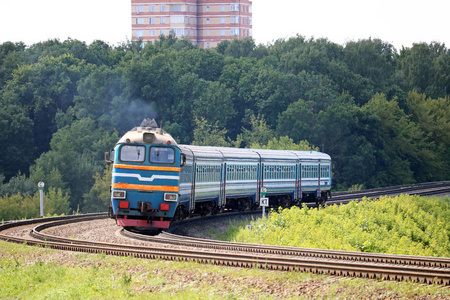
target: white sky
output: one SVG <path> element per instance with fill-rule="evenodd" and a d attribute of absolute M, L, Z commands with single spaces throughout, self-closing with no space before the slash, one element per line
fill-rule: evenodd
<path fill-rule="evenodd" d="M 253 36 L 257 43 L 268 44 L 280 38 L 286 38 L 299 34 L 308 38 L 327 38 L 331 41 L 343 45 L 349 41 L 370 38 L 379 38 L 394 45 L 398 50 L 403 46 L 408 47 L 417 42 L 428 42 L 436 41 L 450 45 L 450 0 L 339 0 L 253 0 Z M 131 38 L 131 0 L 77 0 L 73 1 L 49 0 L 0 0 L 0 43 L 7 41 L 22 41 L 29 45 L 37 42 L 55 38 L 62 40 L 69 38 L 78 39 L 89 43 L 97 39 L 116 45 Z"/>

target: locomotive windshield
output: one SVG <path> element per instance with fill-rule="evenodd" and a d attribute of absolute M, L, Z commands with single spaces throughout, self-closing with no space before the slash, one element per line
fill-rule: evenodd
<path fill-rule="evenodd" d="M 173 164 L 175 160 L 175 154 L 174 149 L 170 148 L 162 147 L 151 147 L 150 150 L 150 162 L 152 163 L 165 164 Z"/>
<path fill-rule="evenodd" d="M 145 159 L 145 155 L 146 151 L 144 146 L 129 145 L 125 145 L 121 147 L 120 152 L 120 159 L 121 161 L 132 162 L 143 162 Z"/>

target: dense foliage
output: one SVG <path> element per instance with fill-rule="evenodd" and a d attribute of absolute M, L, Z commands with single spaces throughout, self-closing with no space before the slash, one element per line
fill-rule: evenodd
<path fill-rule="evenodd" d="M 256 45 L 252 39 L 224 41 L 215 49 L 208 50 L 200 49 L 187 40 L 178 40 L 170 35 L 153 44 L 127 43 L 113 47 L 98 40 L 89 45 L 76 40 L 51 40 L 27 46 L 22 43 L 7 42 L 0 45 L 0 172 L 0 196 L 34 195 L 37 181 L 45 181 L 47 185 L 69 196 L 70 209 L 83 211 L 106 210 L 107 199 L 101 189 L 108 185 L 102 153 L 112 148 L 120 135 L 140 123 L 144 117 L 155 117 L 179 143 L 244 147 L 270 147 L 292 149 L 305 149 L 311 144 L 331 155 L 333 159 L 334 188 L 345 189 L 357 184 L 371 187 L 450 179 L 450 103 L 449 92 L 450 54 L 445 45 L 420 43 L 398 51 L 389 44 L 377 39 L 351 41 L 344 46 L 335 44 L 325 39 L 309 39 L 299 36 L 285 40 L 279 40 L 270 45 Z"/>
<path fill-rule="evenodd" d="M 328 206 L 322 209 L 302 208 L 295 207 L 270 214 L 270 217 L 253 222 L 252 230 L 242 229 L 235 234 L 235 241 L 287 246 L 369 252 L 429 256 L 450 257 L 450 198 L 424 198 L 417 196 L 402 195 L 392 198 L 383 198 L 379 200 L 365 200 L 361 202 L 352 202 L 346 205 L 336 206 Z"/>

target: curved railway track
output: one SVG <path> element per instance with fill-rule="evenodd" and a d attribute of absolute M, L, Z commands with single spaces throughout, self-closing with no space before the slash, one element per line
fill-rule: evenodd
<path fill-rule="evenodd" d="M 149 246 L 139 246 L 105 243 L 54 236 L 43 232 L 48 228 L 76 222 L 81 222 L 103 218 L 107 218 L 107 214 L 93 214 L 89 215 L 49 218 L 7 223 L 0 226 L 0 238 L 8 241 L 65 250 L 124 256 L 132 256 L 140 258 L 191 261 L 229 266 L 246 267 L 255 267 L 276 270 L 290 270 L 332 275 L 410 281 L 430 284 L 433 283 L 450 286 L 450 258 L 445 258 L 389 255 L 381 254 L 286 247 L 280 247 L 250 244 L 223 242 L 180 236 L 165 232 L 157 236 L 144 236 L 136 233 L 121 231 L 129 238 L 152 242 Z M 370 190 L 372 199 L 376 194 L 383 195 L 389 194 L 434 192 L 439 194 L 448 193 L 449 183 L 445 184 L 441 183 L 416 186 L 414 190 L 409 187 L 398 187 L 389 189 L 389 193 L 385 190 Z M 28 226 L 33 227 L 28 237 L 16 237 L 4 234 L 5 230 L 18 226 Z M 340 200 L 332 199 L 344 203 L 363 195 L 368 195 L 367 191 L 354 193 L 339 193 Z M 179 222 L 177 226 L 186 226 L 187 223 L 206 219 L 196 217 L 195 219 Z M 166 247 L 170 245 L 175 247 Z"/>

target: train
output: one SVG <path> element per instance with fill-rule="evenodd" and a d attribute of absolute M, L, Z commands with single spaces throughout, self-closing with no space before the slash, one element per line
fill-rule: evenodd
<path fill-rule="evenodd" d="M 143 228 L 161 230 L 169 228 L 172 222 L 195 216 L 204 216 L 229 211 L 238 211 L 258 209 L 262 200 L 272 208 L 285 208 L 305 202 L 315 202 L 322 205 L 331 197 L 332 173 L 331 157 L 323 152 L 309 151 L 276 150 L 184 145 L 179 144 L 153 120 L 143 120 L 141 125 L 130 130 L 121 137 L 112 151 L 105 153 L 105 159 L 112 164 L 112 173 L 110 217 L 116 220 L 117 225 L 130 228 Z"/>

